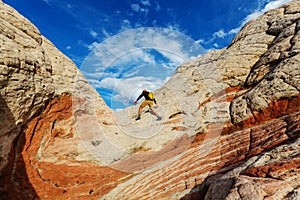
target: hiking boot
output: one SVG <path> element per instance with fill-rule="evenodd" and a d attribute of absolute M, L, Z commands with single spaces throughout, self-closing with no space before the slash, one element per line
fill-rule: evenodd
<path fill-rule="evenodd" d="M 157 121 L 159 121 L 163 119 L 161 118 L 163 117 L 159 116 L 157 117 Z"/>
<path fill-rule="evenodd" d="M 139 114 L 137 118 L 136 119 L 136 120 L 140 120 L 141 118 Z"/>

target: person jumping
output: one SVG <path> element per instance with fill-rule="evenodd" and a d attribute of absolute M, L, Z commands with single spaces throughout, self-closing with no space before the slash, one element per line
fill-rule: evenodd
<path fill-rule="evenodd" d="M 146 106 L 150 106 L 149 107 L 152 113 L 156 116 L 158 121 L 162 119 L 162 117 L 157 114 L 154 110 L 153 107 L 154 102 L 157 108 L 158 106 L 156 100 L 153 95 L 153 93 L 148 91 L 145 88 L 142 93 L 139 96 L 135 102 L 134 100 L 134 104 L 138 104 L 137 103 L 143 96 L 145 99 L 141 104 L 138 111 L 138 115 L 136 119 L 136 120 L 140 120 L 141 118 L 142 109 Z"/>

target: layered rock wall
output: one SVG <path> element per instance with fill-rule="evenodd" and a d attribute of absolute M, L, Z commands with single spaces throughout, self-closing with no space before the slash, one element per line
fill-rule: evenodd
<path fill-rule="evenodd" d="M 65 197 L 71 194 L 61 187 L 68 188 L 73 184 L 78 188 L 84 188 L 77 190 L 77 197 L 81 193 L 87 196 L 100 195 L 97 191 L 104 185 L 98 182 L 99 186 L 95 187 L 85 187 L 90 184 L 88 180 L 96 174 L 103 174 L 109 177 L 106 173 L 102 173 L 105 169 L 96 167 L 92 164 L 83 164 L 69 167 L 63 163 L 74 163 L 72 158 L 77 156 L 79 160 L 89 160 L 91 156 L 82 157 L 89 154 L 87 149 L 79 150 L 82 145 L 79 138 L 76 134 L 72 106 L 72 95 L 75 89 L 76 82 L 80 82 L 81 89 L 93 97 L 97 104 L 92 112 L 107 113 L 111 112 L 104 103 L 102 99 L 82 76 L 72 61 L 63 54 L 47 39 L 43 36 L 35 26 L 11 7 L 1 2 L 0 7 L 0 128 L 0 199 L 13 199 L 60 198 L 62 194 L 67 193 Z M 55 157 L 60 151 L 59 146 L 66 151 L 61 156 Z M 74 181 L 62 178 L 67 173 L 73 174 L 69 176 Z M 74 174 L 85 174 L 75 180 Z M 69 139 L 69 142 L 62 142 L 60 138 Z M 106 119 L 102 117 L 100 121 Z M 56 142 L 52 138 L 57 138 Z M 115 177 L 119 177 L 117 172 Z"/>
<path fill-rule="evenodd" d="M 0 80 L 1 118 L 0 122 L 1 126 L 1 171 L 7 163 L 8 155 L 12 148 L 12 142 L 18 135 L 23 126 L 27 123 L 30 118 L 40 113 L 46 103 L 55 93 L 55 88 L 53 87 L 52 68 L 44 53 L 42 46 L 42 37 L 37 29 L 26 19 L 17 14 L 15 10 L 1 3 L 1 21 L 0 26 L 1 32 L 1 36 Z"/>
<path fill-rule="evenodd" d="M 160 122 L 155 121 L 150 112 L 145 112 L 141 121 L 137 123 L 133 120 L 138 107 L 130 107 L 121 112 L 113 112 L 107 107 L 102 99 L 79 72 L 76 66 L 39 32 L 37 28 L 12 8 L 0 1 L 0 174 L 0 197 L 6 199 L 207 199 L 298 199 L 300 183 L 299 161 L 300 105 L 299 101 L 300 71 L 299 37 L 300 1 L 295 0 L 277 9 L 269 11 L 260 17 L 246 24 L 228 47 L 222 50 L 212 51 L 178 67 L 174 75 L 165 85 L 154 93 L 160 104 L 158 111 L 165 118 Z"/>
<path fill-rule="evenodd" d="M 295 199 L 299 198 L 299 105 L 299 54 L 297 49 L 300 13 L 300 1 L 294 1 L 282 7 L 269 11 L 261 17 L 246 24 L 241 31 L 234 39 L 228 48 L 211 52 L 179 67 L 174 75 L 164 87 L 157 91 L 157 97 L 166 108 L 167 116 L 171 117 L 173 113 L 185 113 L 179 121 L 172 121 L 174 126 L 184 126 L 184 132 L 192 138 L 192 143 L 186 142 L 181 137 L 182 145 L 190 144 L 190 148 L 182 153 L 179 157 L 167 164 L 153 165 L 152 170 L 141 174 L 114 189 L 102 199 L 117 199 L 123 197 L 130 199 L 276 199 Z M 134 164 L 145 165 L 145 160 L 136 158 Z M 171 95 L 176 93 L 177 97 L 170 105 Z M 156 152 L 156 158 L 167 150 Z M 145 157 L 150 154 L 139 153 Z M 177 142 L 177 149 L 181 144 Z M 170 130 L 170 135 L 175 132 Z"/>

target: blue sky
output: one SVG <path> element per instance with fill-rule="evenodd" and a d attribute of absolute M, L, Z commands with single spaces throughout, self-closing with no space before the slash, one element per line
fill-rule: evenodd
<path fill-rule="evenodd" d="M 109 106 L 115 109 L 123 108 L 131 104 L 143 87 L 153 90 L 164 84 L 172 74 L 177 66 L 184 62 L 210 50 L 226 47 L 235 35 L 246 22 L 257 17 L 270 9 L 275 8 L 291 0 L 254 0 L 250 1 L 240 0 L 191 0 L 187 1 L 179 0 L 111 0 L 107 1 L 101 0 L 34 0 L 29 1 L 2 0 L 12 6 L 37 26 L 41 33 L 45 36 L 75 63 L 105 100 Z"/>

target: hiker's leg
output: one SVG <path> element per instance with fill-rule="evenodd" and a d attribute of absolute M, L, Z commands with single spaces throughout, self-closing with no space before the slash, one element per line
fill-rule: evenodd
<path fill-rule="evenodd" d="M 147 104 L 149 108 L 154 115 L 158 117 L 158 114 L 154 111 L 153 107 L 154 105 L 153 101 L 148 101 L 148 104 Z"/>
<path fill-rule="evenodd" d="M 157 114 L 153 108 L 154 103 L 153 102 L 152 100 L 148 105 L 152 113 L 157 117 L 157 121 L 159 121 L 163 118 Z"/>
<path fill-rule="evenodd" d="M 140 106 L 138 111 L 138 115 L 136 119 L 136 120 L 140 120 L 141 119 L 140 115 L 141 117 L 142 107 Z"/>
<path fill-rule="evenodd" d="M 143 107 L 141 106 L 140 105 L 138 112 L 139 115 L 141 115 Z"/>
<path fill-rule="evenodd" d="M 150 109 L 155 116 L 157 117 L 157 121 L 159 121 L 163 118 L 157 114 L 154 110 L 153 107 L 150 106 Z"/>
<path fill-rule="evenodd" d="M 149 106 L 150 109 L 153 114 L 158 117 L 159 116 L 154 110 L 152 106 Z"/>
<path fill-rule="evenodd" d="M 142 112 L 142 109 L 146 106 L 145 102 L 146 101 L 142 102 L 140 106 L 138 111 L 138 115 L 136 119 L 136 120 L 140 120 Z"/>
<path fill-rule="evenodd" d="M 140 105 L 138 113 L 140 116 L 142 114 L 142 110 L 146 105 L 147 107 L 147 101 L 143 101 Z"/>

